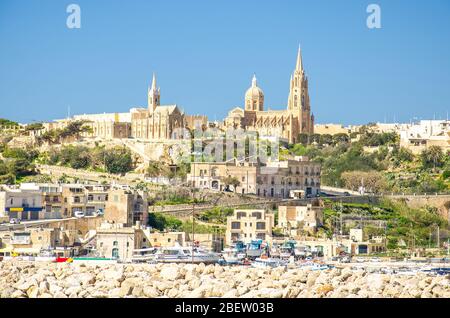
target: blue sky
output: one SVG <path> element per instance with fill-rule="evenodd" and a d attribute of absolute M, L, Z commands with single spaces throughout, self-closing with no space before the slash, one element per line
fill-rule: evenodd
<path fill-rule="evenodd" d="M 244 93 L 251 83 L 252 73 L 256 73 L 259 86 L 265 91 L 265 108 L 284 109 L 287 102 L 290 74 L 294 68 L 297 46 L 301 43 L 305 68 L 309 77 L 312 108 L 317 122 L 353 124 L 375 121 L 408 121 L 412 118 L 445 118 L 450 108 L 450 0 L 414 1 L 372 1 L 349 0 L 290 1 L 174 0 L 157 1 L 81 0 L 64 1 L 46 0 L 25 1 L 0 0 L 0 116 L 22 122 L 41 121 L 66 117 L 68 105 L 73 113 L 124 112 L 133 107 L 146 105 L 147 87 L 155 70 L 161 90 L 162 105 L 176 103 L 189 114 L 207 114 L 211 120 L 223 118 L 232 107 L 243 105 Z M 381 6 L 382 29 L 366 28 L 366 6 L 374 2 Z M 67 29 L 66 24 L 66 8 L 72 2 L 81 6 L 81 29 Z"/>

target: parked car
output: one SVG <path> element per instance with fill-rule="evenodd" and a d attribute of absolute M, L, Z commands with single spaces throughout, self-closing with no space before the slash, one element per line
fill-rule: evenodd
<path fill-rule="evenodd" d="M 75 211 L 74 214 L 75 217 L 79 218 L 83 218 L 85 215 L 86 214 L 82 211 Z"/>
<path fill-rule="evenodd" d="M 9 222 L 11 224 L 20 224 L 20 219 L 16 218 L 11 218 Z"/>

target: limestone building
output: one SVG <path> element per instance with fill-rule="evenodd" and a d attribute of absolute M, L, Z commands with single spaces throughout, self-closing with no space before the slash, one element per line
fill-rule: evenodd
<path fill-rule="evenodd" d="M 294 237 L 298 235 L 303 231 L 311 232 L 312 233 L 316 231 L 318 227 L 323 224 L 323 207 L 313 206 L 312 204 L 308 204 L 303 206 L 287 205 L 283 205 L 278 207 L 278 227 L 282 229 L 283 233 Z"/>
<path fill-rule="evenodd" d="M 236 160 L 225 162 L 195 162 L 191 163 L 191 171 L 187 176 L 187 181 L 192 187 L 222 191 L 228 187 L 226 181 L 228 177 L 235 177 L 239 182 L 235 189 L 231 188 L 235 192 L 243 194 L 254 194 L 263 197 L 269 197 L 288 198 L 292 191 L 303 191 L 305 195 L 310 196 L 317 195 L 320 191 L 320 185 L 321 167 L 320 163 L 310 161 L 308 157 L 297 156 L 293 158 L 281 161 L 269 161 L 264 164 L 260 163 L 240 162 Z"/>
<path fill-rule="evenodd" d="M 271 243 L 272 241 L 272 229 L 274 226 L 274 215 L 265 211 L 264 209 L 250 210 L 252 209 L 235 209 L 233 216 L 227 217 L 226 238 L 226 244 L 229 245 L 234 242 L 238 241 L 242 241 L 247 244 L 253 240 L 262 240 Z"/>
<path fill-rule="evenodd" d="M 96 249 L 101 257 L 124 260 L 129 260 L 132 258 L 134 250 L 143 248 L 144 244 L 149 244 L 143 230 L 138 222 L 134 227 L 124 227 L 123 224 L 116 224 L 102 223 L 98 229 L 97 227 L 96 240 Z"/>
<path fill-rule="evenodd" d="M 106 221 L 125 226 L 131 226 L 139 222 L 142 224 L 147 224 L 148 218 L 148 209 L 147 192 L 141 191 L 131 191 L 119 189 L 110 190 L 105 206 L 105 213 L 104 218 Z"/>
<path fill-rule="evenodd" d="M 242 128 L 248 131 L 253 131 L 258 132 L 260 136 L 276 136 L 284 139 L 291 143 L 297 142 L 299 133 L 313 134 L 314 130 L 314 117 L 311 112 L 310 101 L 308 89 L 308 79 L 304 71 L 301 52 L 299 47 L 297 58 L 296 66 L 290 80 L 290 88 L 286 110 L 264 110 L 264 94 L 261 88 L 257 84 L 256 75 L 253 76 L 251 87 L 246 91 L 244 104 L 244 108 L 238 107 L 231 110 L 224 122 L 224 128 Z"/>

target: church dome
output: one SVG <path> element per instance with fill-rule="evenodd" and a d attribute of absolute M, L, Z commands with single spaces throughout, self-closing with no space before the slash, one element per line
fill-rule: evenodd
<path fill-rule="evenodd" d="M 263 111 L 264 105 L 264 94 L 262 90 L 257 86 L 256 76 L 254 74 L 252 81 L 252 86 L 246 91 L 245 98 L 245 110 L 248 111 Z"/>
<path fill-rule="evenodd" d="M 246 99 L 254 99 L 263 98 L 264 96 L 262 89 L 260 89 L 257 85 L 256 77 L 254 74 L 252 81 L 252 86 L 246 91 L 245 96 Z"/>

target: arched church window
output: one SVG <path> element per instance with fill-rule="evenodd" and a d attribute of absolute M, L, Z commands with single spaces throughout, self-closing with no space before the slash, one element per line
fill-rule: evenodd
<path fill-rule="evenodd" d="M 294 107 L 297 107 L 297 95 L 295 95 L 294 98 Z"/>
<path fill-rule="evenodd" d="M 303 108 L 305 105 L 305 97 L 303 94 L 302 97 L 301 101 Z"/>

